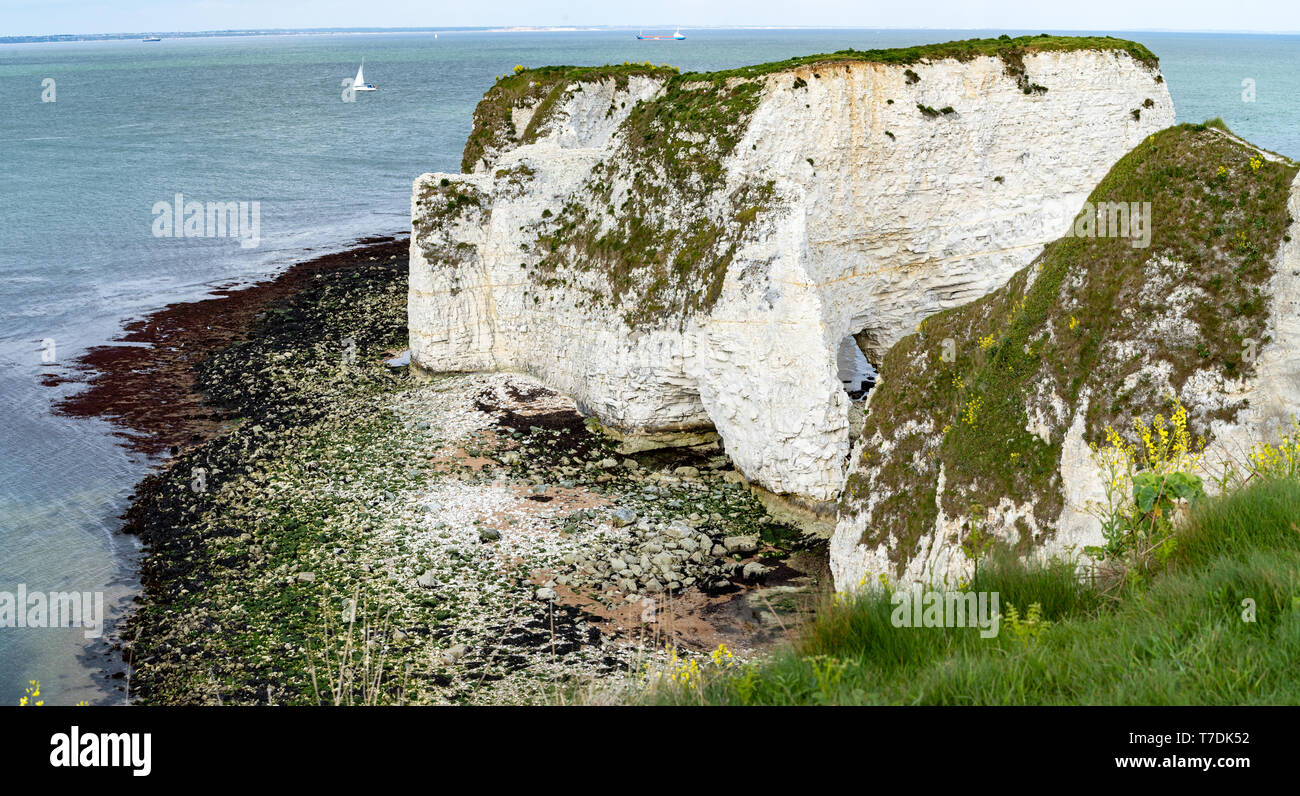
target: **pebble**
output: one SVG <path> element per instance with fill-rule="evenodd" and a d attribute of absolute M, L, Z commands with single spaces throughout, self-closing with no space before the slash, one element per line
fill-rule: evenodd
<path fill-rule="evenodd" d="M 448 664 L 452 664 L 458 661 L 468 653 L 468 646 L 464 644 L 457 644 L 442 653 L 441 657 L 444 662 Z"/>
<path fill-rule="evenodd" d="M 767 576 L 773 569 L 757 562 L 750 562 L 743 567 L 742 576 L 746 581 L 755 581 L 760 580 Z"/>
<path fill-rule="evenodd" d="M 726 553 L 733 554 L 737 553 L 744 554 L 755 552 L 758 548 L 758 536 L 746 535 L 744 536 L 729 536 L 724 538 L 723 543 Z"/>

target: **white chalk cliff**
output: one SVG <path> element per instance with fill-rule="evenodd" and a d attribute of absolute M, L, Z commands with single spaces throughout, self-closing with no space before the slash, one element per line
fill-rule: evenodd
<path fill-rule="evenodd" d="M 847 590 L 879 579 L 951 586 L 970 576 L 983 545 L 996 538 L 1023 554 L 1086 558 L 1085 549 L 1105 545 L 1100 516 L 1107 480 L 1089 443 L 1105 447 L 1107 426 L 1136 444 L 1133 422 L 1185 407 L 1191 436 L 1204 442 L 1204 463 L 1195 470 L 1212 493 L 1226 463 L 1241 471 L 1256 443 L 1276 443 L 1300 414 L 1300 183 L 1295 163 L 1260 150 L 1214 126 L 1181 125 L 1153 136 L 1127 156 L 1096 190 L 1095 203 L 1141 198 L 1154 204 L 1151 246 L 1144 249 L 1098 237 L 1056 241 L 1035 262 L 985 299 L 932 318 L 893 348 L 880 371 L 882 386 L 871 395 L 864 432 L 857 440 L 829 554 L 836 587 Z M 956 340 L 955 357 L 939 356 L 943 340 Z"/>
<path fill-rule="evenodd" d="M 473 157 L 471 174 L 422 174 L 413 187 L 409 320 L 412 364 L 427 371 L 523 371 L 572 396 L 581 408 L 624 435 L 650 435 L 716 429 L 730 458 L 751 482 L 824 511 L 841 494 L 850 450 L 848 397 L 837 366 L 845 337 L 857 334 L 872 365 L 928 315 L 972 301 L 1000 286 L 1062 233 L 1084 199 L 1122 154 L 1175 120 L 1171 100 L 1157 67 L 1118 48 L 1028 51 L 1010 61 L 996 55 L 889 63 L 840 55 L 779 69 L 684 81 L 655 73 L 617 77 L 594 70 L 543 96 L 527 96 L 508 108 L 509 124 Z M 690 127 L 713 104 L 708 93 L 743 104 L 743 114 Z M 845 548 L 859 563 L 836 574 L 850 580 L 865 567 L 860 553 Z"/>

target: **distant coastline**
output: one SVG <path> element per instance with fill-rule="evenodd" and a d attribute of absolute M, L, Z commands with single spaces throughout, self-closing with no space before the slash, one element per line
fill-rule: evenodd
<path fill-rule="evenodd" d="M 430 27 L 320 28 L 296 29 L 275 28 L 261 29 L 238 29 L 207 31 L 148 31 L 101 33 L 13 35 L 0 36 L 0 44 L 12 44 L 138 40 L 147 36 L 157 36 L 163 39 L 228 38 L 267 36 L 324 35 L 451 33 L 498 33 L 631 31 L 661 27 L 679 27 L 674 23 L 642 26 L 611 26 L 589 25 L 551 26 Z M 947 28 L 916 28 L 841 26 L 692 25 L 680 27 L 701 30 L 951 30 Z M 1166 29 L 1148 30 L 1110 29 L 1111 34 L 1250 35 L 1278 37 L 1300 36 L 1300 31 L 1285 31 L 1225 30 L 1219 31 Z M 1056 30 L 1057 34 L 1087 33 L 1091 31 Z M 992 29 L 962 29 L 974 35 Z"/>
<path fill-rule="evenodd" d="M 420 33 L 466 32 L 486 30 L 478 28 L 323 28 L 319 29 L 251 29 L 181 32 L 147 31 L 93 34 L 59 34 L 0 36 L 0 44 L 109 41 L 122 40 L 138 40 L 147 36 L 156 36 L 165 39 L 200 38 L 224 38 L 264 36 L 343 34 Z"/>

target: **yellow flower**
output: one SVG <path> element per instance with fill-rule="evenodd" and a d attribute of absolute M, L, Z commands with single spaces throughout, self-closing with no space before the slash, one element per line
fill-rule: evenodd
<path fill-rule="evenodd" d="M 1300 422 L 1293 417 L 1291 433 L 1282 435 L 1277 445 L 1261 441 L 1256 443 L 1248 453 L 1248 470 L 1251 475 L 1268 478 L 1294 477 L 1300 473 Z"/>
<path fill-rule="evenodd" d="M 35 680 L 29 680 L 25 695 L 20 698 L 19 702 L 19 706 L 43 706 L 44 702 L 38 699 L 41 694 L 39 681 Z"/>
<path fill-rule="evenodd" d="M 720 643 L 718 646 L 710 655 L 712 662 L 717 666 L 728 667 L 732 665 L 734 661 L 734 656 L 724 643 Z"/>

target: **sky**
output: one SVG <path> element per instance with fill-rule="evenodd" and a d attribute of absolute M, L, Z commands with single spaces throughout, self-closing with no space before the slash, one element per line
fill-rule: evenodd
<path fill-rule="evenodd" d="M 1295 0 L 1085 0 L 1076 3 L 1057 0 L 799 0 L 645 0 L 638 2 L 567 0 L 285 0 L 0 0 L 0 35 L 194 31 L 253 28 L 535 26 L 736 26 L 991 29 L 1056 31 L 1203 31 L 1300 32 L 1300 3 Z"/>

